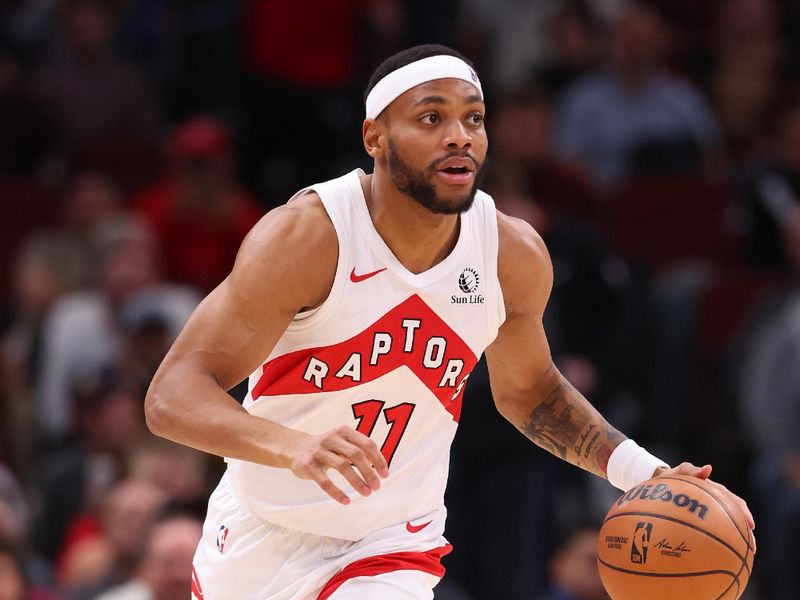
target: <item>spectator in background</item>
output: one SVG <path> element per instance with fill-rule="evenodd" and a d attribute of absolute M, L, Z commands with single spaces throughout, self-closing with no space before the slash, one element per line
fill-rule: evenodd
<path fill-rule="evenodd" d="M 70 182 L 64 195 L 63 228 L 76 244 L 88 245 L 92 235 L 100 224 L 106 219 L 117 213 L 122 209 L 123 203 L 122 193 L 116 180 L 109 174 L 99 170 L 87 169 L 76 173 Z M 92 253 L 87 247 L 87 253 Z"/>
<path fill-rule="evenodd" d="M 800 555 L 788 550 L 790 541 L 800 538 L 800 407 L 800 288 L 797 284 L 797 277 L 800 272 L 800 227 L 783 228 L 781 235 L 788 261 L 793 269 L 793 286 L 775 298 L 763 309 L 758 322 L 745 343 L 746 352 L 740 371 L 739 389 L 741 422 L 753 448 L 754 460 L 751 470 L 752 497 L 759 517 L 759 549 L 760 567 L 765 575 L 761 580 L 767 590 L 769 600 L 793 600 L 797 598 L 797 575 L 800 570 Z"/>
<path fill-rule="evenodd" d="M 19 249 L 12 268 L 11 323 L 0 339 L 0 423 L 0 454 L 20 477 L 26 478 L 30 475 L 33 460 L 35 437 L 33 392 L 35 377 L 41 363 L 41 342 L 43 325 L 47 312 L 65 293 L 78 287 L 85 279 L 84 255 L 62 236 L 41 232 L 27 239 Z"/>
<path fill-rule="evenodd" d="M 586 165 L 596 186 L 613 187 L 640 173 L 696 172 L 712 151 L 719 146 L 720 134 L 714 117 L 701 95 L 687 82 L 680 81 L 667 73 L 663 65 L 668 38 L 666 26 L 656 12 L 636 2 L 619 18 L 613 29 L 610 66 L 578 81 L 566 90 L 559 102 L 555 135 L 557 150 L 565 158 Z"/>
<path fill-rule="evenodd" d="M 539 72 L 539 78 L 551 96 L 559 95 L 568 85 L 595 68 L 602 55 L 603 50 L 600 43 L 599 32 L 602 25 L 589 0 L 569 0 L 561 5 L 552 17 L 550 28 L 553 32 L 553 48 L 550 56 Z"/>
<path fill-rule="evenodd" d="M 143 310 L 159 317 L 166 323 L 170 339 L 174 338 L 198 302 L 198 296 L 193 289 L 162 283 L 157 244 L 151 231 L 142 221 L 125 213 L 105 220 L 96 230 L 93 237 L 99 264 L 96 288 L 66 295 L 51 309 L 44 326 L 42 360 L 38 374 L 37 413 L 41 433 L 45 441 L 57 441 L 70 433 L 74 420 L 69 395 L 71 387 L 81 378 L 109 365 L 117 365 L 121 357 L 124 338 L 122 314 L 138 305 Z"/>
<path fill-rule="evenodd" d="M 493 142 L 488 185 L 496 192 L 516 192 L 531 195 L 539 206 L 550 215 L 566 215 L 585 220 L 591 220 L 597 217 L 597 207 L 590 180 L 582 170 L 556 156 L 552 142 L 553 111 L 549 98 L 534 86 L 520 86 L 501 95 L 495 103 L 489 127 Z"/>
<path fill-rule="evenodd" d="M 735 155 L 747 158 L 749 153 L 760 140 L 771 112 L 775 109 L 782 91 L 780 80 L 781 71 L 785 60 L 778 27 L 777 8 L 772 0 L 731 0 L 719 3 L 713 37 L 711 86 L 716 110 L 726 135 L 727 146 Z"/>
<path fill-rule="evenodd" d="M 34 536 L 38 549 L 47 557 L 55 559 L 62 545 L 62 540 L 69 527 L 75 528 L 75 518 L 84 512 L 96 510 L 109 488 L 124 476 L 129 455 L 144 432 L 141 396 L 134 395 L 122 386 L 118 374 L 110 370 L 104 370 L 82 380 L 74 387 L 72 399 L 77 425 L 73 441 L 42 457 L 39 467 L 40 476 L 37 484 L 41 505 Z"/>
<path fill-rule="evenodd" d="M 541 600 L 610 600 L 602 584 L 597 566 L 597 539 L 599 531 L 597 527 L 581 527 L 574 530 L 558 547 L 548 564 L 549 582 L 548 592 Z"/>
<path fill-rule="evenodd" d="M 206 474 L 208 463 L 208 456 L 193 449 L 153 436 L 146 436 L 134 449 L 129 462 L 129 474 L 132 478 L 149 482 L 155 485 L 164 492 L 172 509 L 177 509 L 193 515 L 201 519 L 206 516 L 208 497 L 208 487 L 206 481 Z"/>
<path fill-rule="evenodd" d="M 74 600 L 93 600 L 102 592 L 125 582 L 136 576 L 142 560 L 146 557 L 147 541 L 161 511 L 166 506 L 166 497 L 156 486 L 144 481 L 126 479 L 112 487 L 101 504 L 99 511 L 90 512 L 74 522 L 74 526 L 65 539 L 59 563 L 59 573 L 62 586 L 70 592 L 70 598 Z M 191 566 L 185 576 L 190 578 Z"/>
<path fill-rule="evenodd" d="M 236 179 L 229 132 L 222 123 L 210 117 L 198 117 L 177 125 L 168 144 L 169 172 L 164 179 L 132 200 L 135 210 L 151 224 L 160 244 L 166 276 L 172 281 L 188 283 L 207 293 L 218 285 L 229 273 L 239 247 L 246 234 L 263 215 L 263 210 Z"/>
<path fill-rule="evenodd" d="M 800 105 L 794 105 L 783 111 L 776 120 L 774 129 L 775 145 L 773 156 L 753 165 L 741 179 L 739 189 L 743 212 L 749 262 L 758 268 L 788 273 L 792 271 L 792 263 L 788 251 L 791 247 L 786 244 L 787 237 L 800 229 Z"/>
<path fill-rule="evenodd" d="M 521 89 L 501 96 L 489 125 L 493 143 L 493 160 L 487 175 L 486 186 L 501 211 L 530 222 L 547 243 L 558 275 L 554 283 L 553 296 L 545 318 L 555 356 L 560 354 L 559 366 L 574 385 L 597 402 L 603 378 L 597 365 L 607 359 L 598 343 L 615 339 L 614 331 L 618 328 L 616 305 L 626 286 L 626 266 L 610 254 L 603 237 L 591 222 L 598 217 L 598 207 L 589 182 L 582 172 L 557 157 L 552 146 L 552 110 L 546 99 L 534 89 Z"/>
<path fill-rule="evenodd" d="M 283 0 L 251 0 L 245 3 L 244 25 L 245 61 L 248 74 L 247 106 L 248 118 L 243 155 L 248 182 L 268 205 L 275 206 L 284 202 L 299 189 L 338 174 L 343 164 L 363 163 L 359 133 L 364 114 L 359 110 L 361 90 L 355 83 L 357 74 L 373 67 L 376 59 L 391 53 L 400 45 L 406 27 L 403 3 L 398 0 L 306 0 L 302 2 L 287 2 Z"/>
<path fill-rule="evenodd" d="M 18 561 L 21 574 L 30 589 L 42 590 L 53 588 L 53 577 L 51 565 L 32 550 L 29 538 L 30 512 L 21 488 L 11 474 L 5 468 L 0 465 L 0 545 L 7 544 L 14 552 Z M 4 598 L 0 592 L 0 599 Z"/>
<path fill-rule="evenodd" d="M 12 547 L 6 543 L 0 541 L 0 600 L 26 600 L 25 584 L 20 560 Z"/>
<path fill-rule="evenodd" d="M 551 53 L 549 29 L 550 22 L 561 4 L 560 0 L 541 0 L 537 2 L 521 2 L 514 0 L 502 0 L 490 3 L 479 0 L 461 0 L 459 20 L 462 41 L 468 55 L 475 57 L 483 81 L 496 89 L 503 90 L 517 85 L 531 70 L 545 65 Z"/>
<path fill-rule="evenodd" d="M 63 43 L 57 43 L 32 80 L 34 97 L 55 127 L 60 144 L 69 151 L 93 143 L 105 142 L 111 139 L 155 139 L 159 129 L 156 107 L 151 89 L 139 73 L 115 55 L 113 48 L 118 4 L 112 0 L 59 0 L 58 13 L 63 34 Z"/>
<path fill-rule="evenodd" d="M 0 600 L 58 600 L 57 596 L 46 589 L 30 584 L 27 580 L 22 568 L 22 564 L 17 547 L 0 539 Z"/>
<path fill-rule="evenodd" d="M 201 522 L 195 518 L 183 516 L 166 517 L 155 525 L 149 537 L 144 555 L 137 576 L 124 584 L 109 590 L 96 600 L 177 600 L 187 596 L 187 590 L 194 590 L 192 559 L 202 532 Z M 195 597 L 203 597 L 200 593 Z"/>

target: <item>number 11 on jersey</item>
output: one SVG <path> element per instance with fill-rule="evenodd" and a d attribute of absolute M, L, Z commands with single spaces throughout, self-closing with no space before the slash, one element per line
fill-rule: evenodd
<path fill-rule="evenodd" d="M 352 405 L 353 415 L 358 421 L 356 430 L 369 437 L 372 433 L 380 414 L 383 413 L 385 421 L 390 427 L 389 432 L 381 447 L 381 452 L 389 466 L 396 450 L 405 432 L 415 407 L 414 403 L 403 403 L 385 408 L 385 401 L 371 399 Z"/>

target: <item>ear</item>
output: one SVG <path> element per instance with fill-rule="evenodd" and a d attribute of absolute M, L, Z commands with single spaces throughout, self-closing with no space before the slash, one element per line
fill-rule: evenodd
<path fill-rule="evenodd" d="M 373 159 L 378 160 L 382 159 L 385 154 L 386 128 L 383 122 L 373 119 L 365 119 L 362 126 L 362 137 L 365 150 Z"/>

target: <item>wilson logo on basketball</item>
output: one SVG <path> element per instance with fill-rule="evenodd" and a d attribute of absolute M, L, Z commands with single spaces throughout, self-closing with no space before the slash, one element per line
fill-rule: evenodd
<path fill-rule="evenodd" d="M 636 500 L 650 500 L 656 502 L 671 502 L 676 506 L 684 508 L 701 519 L 705 519 L 709 509 L 707 505 L 701 503 L 696 499 L 682 493 L 674 494 L 668 484 L 663 484 L 654 485 L 641 485 L 633 488 L 617 500 L 617 507 Z"/>

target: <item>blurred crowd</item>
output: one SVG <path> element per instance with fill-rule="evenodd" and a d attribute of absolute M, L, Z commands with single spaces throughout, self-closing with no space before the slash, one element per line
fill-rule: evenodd
<path fill-rule="evenodd" d="M 484 186 L 503 211 L 531 222 L 545 239 L 553 259 L 556 279 L 545 325 L 559 369 L 617 426 L 667 460 L 714 464 L 714 477 L 749 500 L 758 522 L 759 553 L 747 600 L 793 600 L 800 555 L 785 549 L 800 534 L 800 164 L 800 5 L 789 0 L 444 0 L 434 3 L 415 0 L 11 0 L 0 4 L 0 448 L 0 600 L 169 600 L 188 597 L 192 556 L 210 492 L 224 466 L 222 461 L 150 436 L 143 422 L 143 393 L 166 350 L 200 299 L 227 275 L 241 240 L 261 215 L 305 186 L 369 164 L 361 147 L 362 89 L 371 70 L 389 53 L 420 42 L 451 44 L 476 62 L 487 96 L 490 155 Z M 437 599 L 601 600 L 605 597 L 594 566 L 596 527 L 614 497 L 613 488 L 540 452 L 496 414 L 483 365 L 471 378 L 452 461 L 447 535 L 455 545 Z"/>

